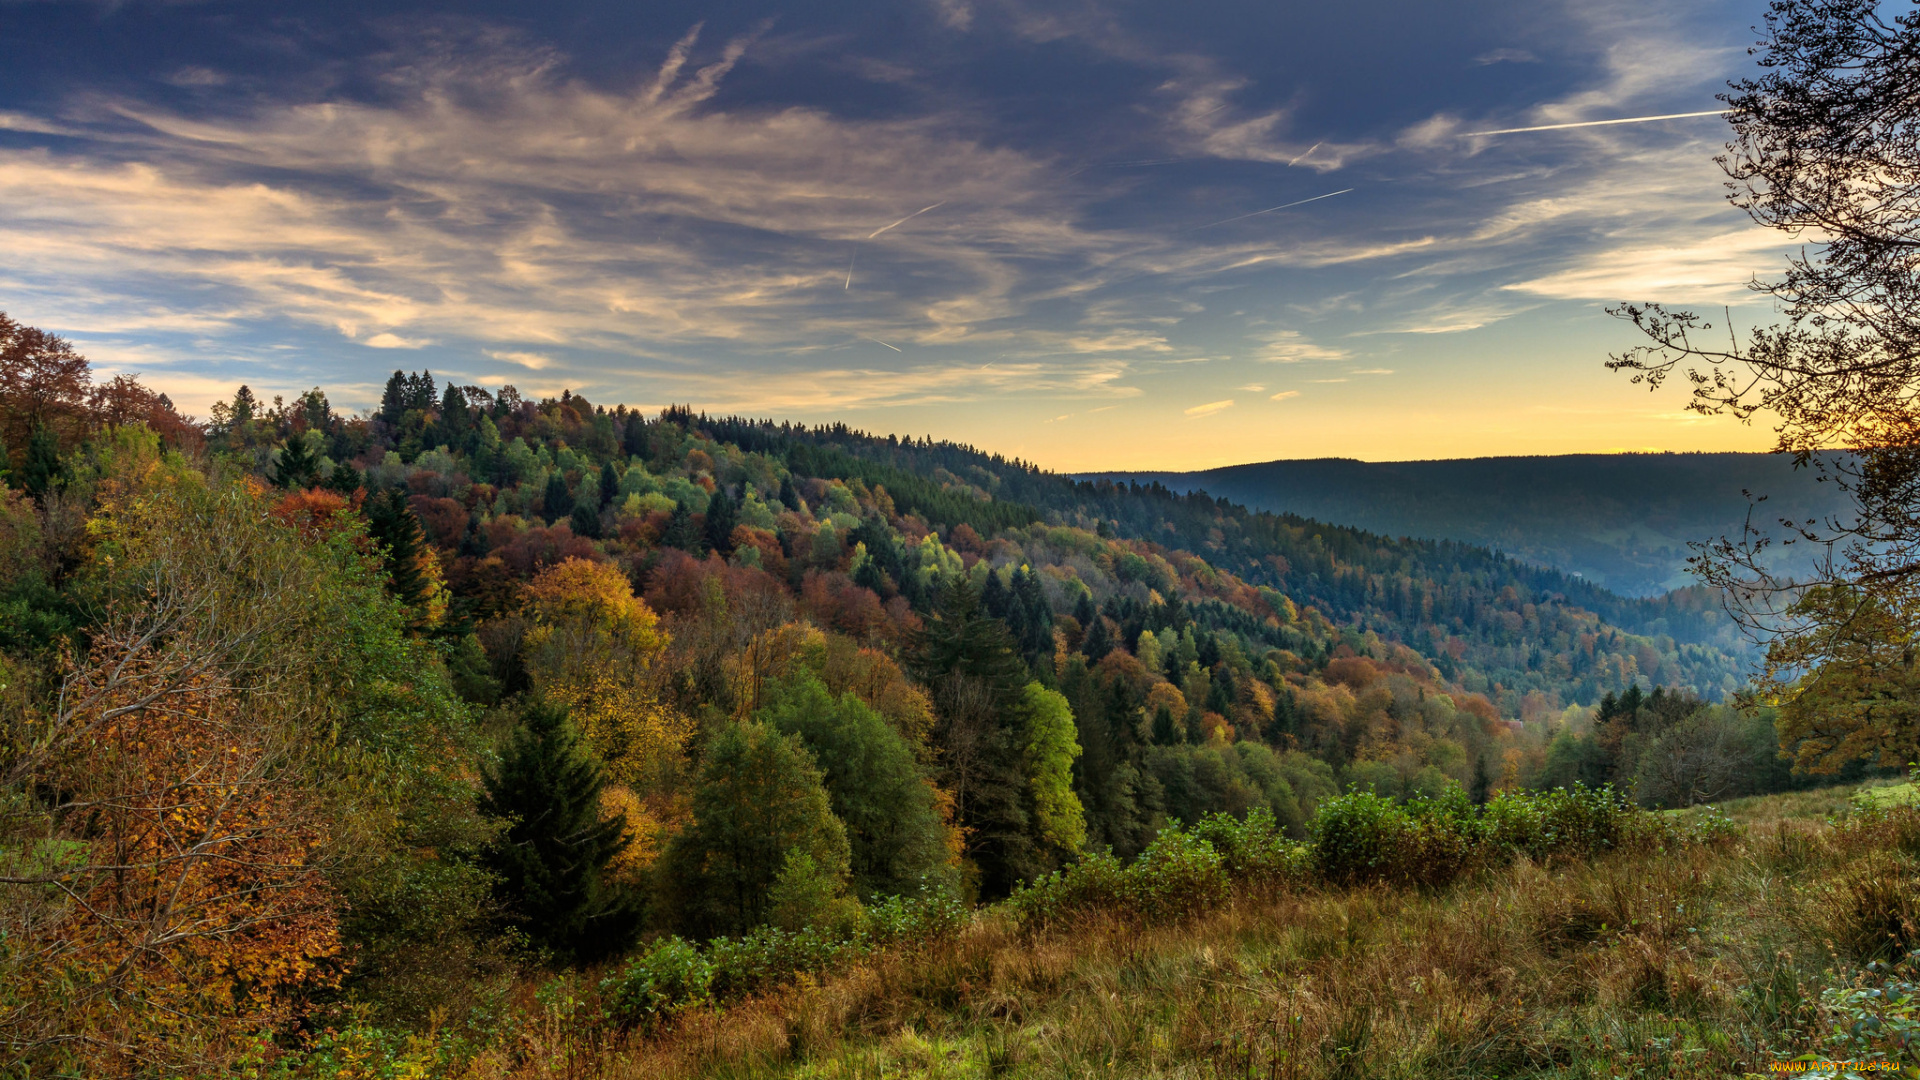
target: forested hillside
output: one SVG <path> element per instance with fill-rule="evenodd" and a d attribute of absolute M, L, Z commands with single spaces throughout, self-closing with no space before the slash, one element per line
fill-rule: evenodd
<path fill-rule="evenodd" d="M 1496 549 L 1538 565 L 1576 575 L 1626 596 L 1656 596 L 1692 583 L 1686 568 L 1692 544 L 1740 534 L 1751 508 L 1757 525 L 1773 530 L 1778 520 L 1825 519 L 1845 508 L 1843 493 L 1785 457 L 1771 454 L 1691 453 L 1683 454 L 1595 454 L 1375 463 L 1344 459 L 1281 460 L 1187 473 L 1145 473 L 1123 477 L 1185 491 L 1202 491 L 1259 509 L 1345 524 L 1389 535 L 1453 540 Z M 1805 572 L 1817 552 L 1803 544 L 1772 549 L 1769 561 L 1781 570 Z M 1747 493 L 1767 501 L 1750 503 Z"/>
<path fill-rule="evenodd" d="M 485 1015 L 524 971 L 600 965 L 677 933 L 768 979 L 801 934 L 903 935 L 1107 850 L 1122 864 L 1211 814 L 1296 839 L 1340 790 L 1482 802 L 1564 779 L 1635 780 L 1668 756 L 1703 763 L 1658 791 L 1677 803 L 1769 782 L 1769 729 L 1702 706 L 1740 675 L 1707 597 L 1633 601 L 1461 544 L 1398 541 L 1153 488 L 1076 481 L 947 443 L 597 405 L 571 393 L 538 402 L 397 371 L 372 416 L 341 416 L 318 388 L 293 401 L 260 401 L 244 387 L 199 424 L 130 378 L 96 386 L 85 360 L 57 339 L 7 323 L 0 545 L 5 771 L 0 1033 L 14 1060 L 86 1070 L 132 1059 L 231 1060 L 249 1032 Z"/>

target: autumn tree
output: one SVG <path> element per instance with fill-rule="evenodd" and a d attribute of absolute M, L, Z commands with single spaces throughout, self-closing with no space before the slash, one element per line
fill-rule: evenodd
<path fill-rule="evenodd" d="M 77 443 L 90 425 L 89 394 L 92 382 L 88 361 L 64 339 L 34 327 L 22 325 L 0 312 L 0 443 L 16 454 L 23 454 L 36 437 L 51 441 L 55 450 Z"/>

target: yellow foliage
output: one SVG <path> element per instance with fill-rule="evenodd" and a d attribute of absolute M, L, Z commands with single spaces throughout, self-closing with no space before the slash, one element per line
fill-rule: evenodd
<path fill-rule="evenodd" d="M 571 558 L 540 573 L 526 588 L 527 612 L 534 624 L 523 642 L 527 668 L 535 689 L 568 708 L 575 726 L 604 761 L 614 781 L 648 791 L 681 764 L 695 724 L 661 703 L 652 667 L 669 642 L 650 606 L 634 595 L 625 576 L 616 566 Z"/>

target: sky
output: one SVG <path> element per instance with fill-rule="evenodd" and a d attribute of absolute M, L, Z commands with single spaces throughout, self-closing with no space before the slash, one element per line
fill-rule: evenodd
<path fill-rule="evenodd" d="M 1602 364 L 1638 340 L 1604 309 L 1621 301 L 1662 300 L 1747 327 L 1773 319 L 1746 285 L 1783 267 L 1784 242 L 1725 203 L 1720 116 L 1567 127 L 1593 121 L 1711 112 L 1728 79 L 1748 74 L 1761 1 L 1489 0 L 1348 3 L 974 0 L 446 3 L 279 0 L 0 1 L 0 311 L 68 337 L 104 371 L 133 371 L 195 413 L 246 383 L 264 397 L 322 386 L 341 410 L 369 409 L 391 371 L 430 369 L 439 380 L 657 409 L 667 405 L 953 439 L 1060 470 L 1185 469 L 1281 458 L 1340 456 L 1377 460 L 1635 450 L 1763 450 L 1770 431 L 1687 414 L 1679 387 L 1652 394 Z"/>

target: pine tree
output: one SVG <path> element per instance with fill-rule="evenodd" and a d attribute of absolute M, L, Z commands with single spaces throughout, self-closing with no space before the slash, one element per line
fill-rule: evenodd
<path fill-rule="evenodd" d="M 382 402 L 376 418 L 389 427 L 397 426 L 408 406 L 409 380 L 403 371 L 395 370 L 386 384 L 382 397 Z"/>
<path fill-rule="evenodd" d="M 472 426 L 468 402 L 463 390 L 449 382 L 441 399 L 437 441 L 446 445 L 457 451 L 469 451 Z"/>
<path fill-rule="evenodd" d="M 405 496 L 399 489 L 386 489 L 367 501 L 365 512 L 369 525 L 368 533 L 381 545 L 383 562 L 389 578 L 389 590 L 409 608 L 422 608 L 427 600 L 428 583 L 419 566 L 421 553 L 426 543 L 424 533 Z"/>
<path fill-rule="evenodd" d="M 782 478 L 778 496 L 779 502 L 788 509 L 797 512 L 800 508 L 801 503 L 799 494 L 792 481 L 791 475 Z"/>
<path fill-rule="evenodd" d="M 300 490 L 314 486 L 318 481 L 319 460 L 317 455 L 311 450 L 303 433 L 296 432 L 290 435 L 275 461 L 277 482 L 283 487 Z"/>
<path fill-rule="evenodd" d="M 1082 651 L 1087 657 L 1089 662 L 1096 664 L 1114 649 L 1114 644 L 1107 619 L 1096 614 L 1083 639 Z"/>
<path fill-rule="evenodd" d="M 732 533 L 737 523 L 736 510 L 724 484 L 717 486 L 710 500 L 705 519 L 705 536 L 707 547 L 724 555 L 729 555 L 733 552 Z"/>
<path fill-rule="evenodd" d="M 21 475 L 22 488 L 30 495 L 38 499 L 44 497 L 48 491 L 58 486 L 64 478 L 64 465 L 60 458 L 58 437 L 44 424 L 34 428 L 28 440 Z"/>
<path fill-rule="evenodd" d="M 599 504 L 598 508 L 604 510 L 612 503 L 618 494 L 620 479 L 611 462 L 606 462 L 601 468 L 598 485 L 599 491 Z"/>
<path fill-rule="evenodd" d="M 600 515 L 593 507 L 586 503 L 580 503 L 573 508 L 570 518 L 571 531 L 575 534 L 593 539 L 601 539 L 603 531 Z"/>
<path fill-rule="evenodd" d="M 677 504 L 664 529 L 660 542 L 664 546 L 681 550 L 698 557 L 705 555 L 706 551 L 701 530 L 694 524 L 691 512 L 685 504 Z"/>
<path fill-rule="evenodd" d="M 641 897 L 604 880 L 605 868 L 630 842 L 624 817 L 603 818 L 599 799 L 605 783 L 604 771 L 580 743 L 560 707 L 539 701 L 529 706 L 497 770 L 484 773 L 481 809 L 486 816 L 508 823 L 505 833 L 486 850 L 484 860 L 496 876 L 495 896 L 523 932 L 567 963 L 588 963 L 620 951 L 632 943 L 641 926 Z"/>
<path fill-rule="evenodd" d="M 573 495 L 567 484 L 563 474 L 557 470 L 550 475 L 543 494 L 543 517 L 551 524 L 572 514 L 575 503 Z"/>

